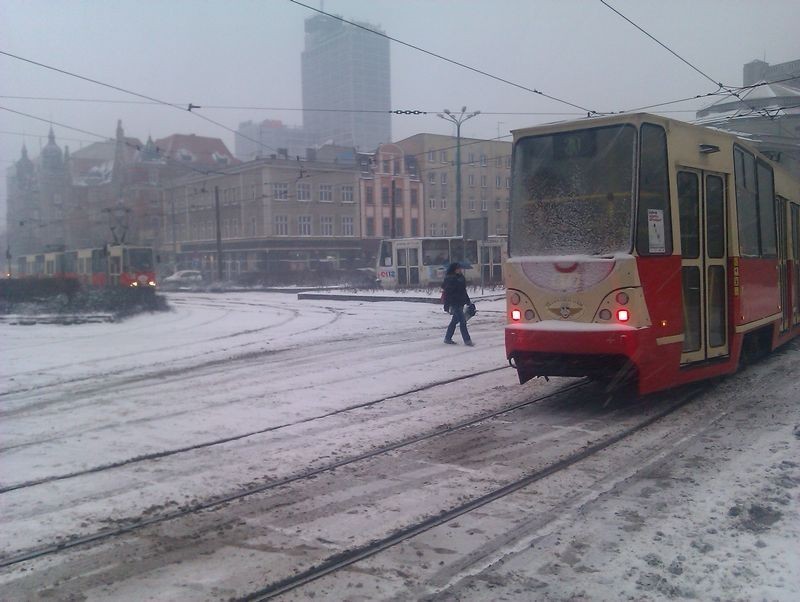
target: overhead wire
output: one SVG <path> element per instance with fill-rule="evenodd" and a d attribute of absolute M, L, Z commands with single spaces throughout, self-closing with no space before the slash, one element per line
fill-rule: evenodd
<path fill-rule="evenodd" d="M 466 64 L 394 37 L 366 26 L 314 7 L 297 0 L 287 0 L 292 3 L 328 17 L 407 47 L 454 65 L 492 79 L 541 96 L 568 106 L 579 109 L 590 115 L 600 113 L 596 111 L 580 105 L 554 96 L 541 91 L 512 81 Z"/>
<path fill-rule="evenodd" d="M 0 55 L 4 55 L 14 59 L 85 81 L 144 99 L 153 102 L 182 111 L 186 111 L 196 116 L 225 130 L 252 142 L 264 148 L 277 152 L 277 150 L 262 142 L 249 137 L 219 122 L 193 110 L 199 106 L 190 103 L 185 107 L 150 96 L 72 72 L 23 57 L 0 49 Z"/>

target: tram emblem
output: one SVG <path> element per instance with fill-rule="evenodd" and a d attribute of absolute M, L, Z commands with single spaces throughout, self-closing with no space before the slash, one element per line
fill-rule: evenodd
<path fill-rule="evenodd" d="M 574 301 L 558 301 L 548 305 L 547 308 L 551 313 L 565 320 L 578 315 L 583 309 L 582 305 Z"/>

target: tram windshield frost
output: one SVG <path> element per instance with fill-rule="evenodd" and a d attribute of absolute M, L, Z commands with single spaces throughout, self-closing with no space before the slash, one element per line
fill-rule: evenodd
<path fill-rule="evenodd" d="M 618 252 L 629 252 L 632 246 L 633 192 L 635 183 L 636 130 L 631 124 L 524 138 L 517 142 L 515 150 L 515 171 L 510 224 L 510 254 L 518 255 L 612 254 Z"/>

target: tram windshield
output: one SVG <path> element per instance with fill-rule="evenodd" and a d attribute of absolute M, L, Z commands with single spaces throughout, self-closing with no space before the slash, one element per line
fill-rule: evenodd
<path fill-rule="evenodd" d="M 125 249 L 125 271 L 142 272 L 153 271 L 153 253 L 152 249 L 146 248 L 132 249 Z"/>
<path fill-rule="evenodd" d="M 636 129 L 630 125 L 618 125 L 523 138 L 516 143 L 510 226 L 510 254 L 517 255 L 611 254 L 617 252 L 629 252 L 632 246 L 633 191 L 635 182 Z"/>

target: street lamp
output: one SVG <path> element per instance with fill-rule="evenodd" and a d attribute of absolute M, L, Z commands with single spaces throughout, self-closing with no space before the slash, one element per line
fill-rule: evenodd
<path fill-rule="evenodd" d="M 456 125 L 457 133 L 456 162 L 456 236 L 462 236 L 461 201 L 462 184 L 461 181 L 461 138 L 460 131 L 462 123 L 480 114 L 480 111 L 475 111 L 471 113 L 467 113 L 467 107 L 463 106 L 460 113 L 453 113 L 446 108 L 442 113 L 438 113 L 437 116 L 453 123 Z"/>

